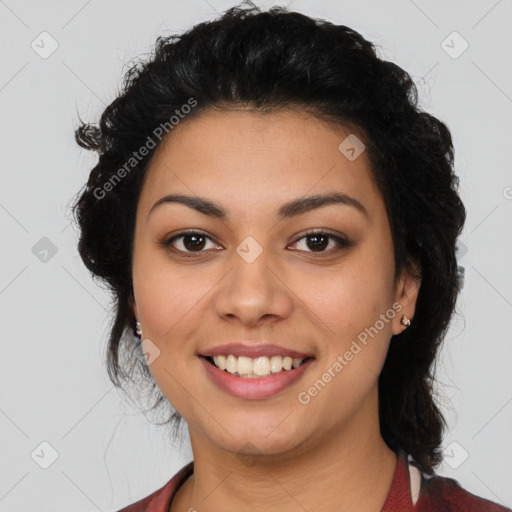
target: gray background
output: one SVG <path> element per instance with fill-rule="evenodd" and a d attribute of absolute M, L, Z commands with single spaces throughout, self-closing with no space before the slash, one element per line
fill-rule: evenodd
<path fill-rule="evenodd" d="M 107 378 L 103 362 L 109 318 L 109 296 L 94 283 L 77 255 L 76 236 L 67 208 L 96 160 L 73 143 L 79 113 L 85 121 L 96 121 L 103 108 L 112 101 L 129 60 L 150 50 L 158 34 L 182 31 L 236 4 L 219 0 L 160 1 L 92 0 L 43 1 L 0 0 L 0 141 L 1 145 L 0 232 L 0 312 L 3 355 L 0 359 L 0 511 L 113 511 L 146 495 L 163 485 L 192 456 L 187 446 L 181 450 L 165 438 L 165 432 L 124 401 Z M 510 319 L 512 315 L 512 151 L 510 122 L 512 111 L 511 35 L 512 1 L 449 2 L 418 0 L 371 1 L 293 0 L 290 9 L 352 27 L 381 47 L 380 55 L 407 69 L 418 84 L 423 107 L 448 124 L 454 138 L 457 170 L 468 217 L 461 240 L 460 265 L 465 266 L 465 284 L 439 365 L 439 393 L 449 427 L 444 443 L 446 459 L 437 472 L 457 479 L 463 487 L 477 494 L 512 507 L 511 467 L 512 387 Z M 58 42 L 58 50 L 47 56 L 53 40 Z M 265 7 L 279 3 L 266 1 L 255 3 Z"/>

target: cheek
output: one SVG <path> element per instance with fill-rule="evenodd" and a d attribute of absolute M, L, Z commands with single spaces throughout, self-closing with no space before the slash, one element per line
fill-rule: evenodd
<path fill-rule="evenodd" d="M 361 331 L 374 325 L 377 320 L 391 308 L 392 304 L 391 283 L 389 271 L 379 260 L 369 258 L 364 260 L 352 260 L 350 265 L 342 266 L 322 276 L 317 275 L 309 278 L 302 275 L 294 281 L 301 284 L 294 287 L 299 297 L 304 298 L 304 303 L 313 314 L 311 318 L 316 324 L 320 323 L 329 337 L 337 338 L 342 345 L 358 335 Z M 391 325 L 386 324 L 386 329 L 391 329 Z"/>
<path fill-rule="evenodd" d="M 158 342 L 163 342 L 167 339 L 174 339 L 179 340 L 193 323 L 196 311 L 200 309 L 208 290 L 202 280 L 196 278 L 179 279 L 165 272 L 147 271 L 143 278 L 133 283 L 138 307 L 144 331 L 144 336 L 152 337 Z"/>
<path fill-rule="evenodd" d="M 149 369 L 158 387 L 175 410 L 187 417 L 190 406 L 190 395 L 183 390 L 184 383 L 190 383 L 189 365 L 195 358 L 194 332 L 201 317 L 201 308 L 207 297 L 207 283 L 197 275 L 182 276 L 167 264 L 157 264 L 154 259 L 152 264 L 148 260 L 139 266 L 134 261 L 134 290 L 143 329 L 143 338 L 151 340 L 159 350 L 158 355 L 150 365 Z"/>
<path fill-rule="evenodd" d="M 194 308 L 200 301 L 204 293 L 204 283 L 189 270 L 184 271 L 172 264 L 165 256 L 165 252 L 159 249 L 155 250 L 147 247 L 148 241 L 134 254 L 133 268 L 132 272 L 134 292 L 140 319 L 143 327 L 143 336 L 152 339 L 157 343 L 162 343 L 168 333 L 171 337 L 174 331 L 182 328 L 181 324 L 187 317 L 188 312 L 193 313 Z"/>

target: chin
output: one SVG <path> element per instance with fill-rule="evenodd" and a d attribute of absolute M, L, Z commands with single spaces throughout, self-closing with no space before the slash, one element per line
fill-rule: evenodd
<path fill-rule="evenodd" d="M 283 454 L 292 450 L 304 443 L 307 437 L 303 423 L 302 426 L 288 423 L 282 419 L 287 416 L 281 414 L 277 421 L 267 422 L 257 421 L 253 422 L 247 421 L 247 415 L 244 422 L 232 423 L 230 425 L 236 425 L 236 429 L 228 427 L 221 432 L 218 431 L 210 437 L 210 441 L 222 449 L 236 454 L 256 456 L 261 455 L 276 455 Z"/>

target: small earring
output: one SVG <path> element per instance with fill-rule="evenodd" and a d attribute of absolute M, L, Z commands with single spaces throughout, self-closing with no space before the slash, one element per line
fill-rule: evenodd
<path fill-rule="evenodd" d="M 142 330 L 140 322 L 137 321 L 135 331 L 137 336 L 141 337 L 142 335 Z"/>
<path fill-rule="evenodd" d="M 403 315 L 401 319 L 401 324 L 405 326 L 405 327 L 409 327 L 411 323 L 409 318 L 405 315 Z"/>

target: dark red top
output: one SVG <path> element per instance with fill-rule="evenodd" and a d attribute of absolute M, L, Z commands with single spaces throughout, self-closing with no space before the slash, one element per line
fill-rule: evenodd
<path fill-rule="evenodd" d="M 436 475 L 430 476 L 423 474 L 416 466 L 412 458 L 403 451 L 400 451 L 395 474 L 386 500 L 381 512 L 512 512 L 510 509 L 474 495 L 460 487 L 457 481 L 453 479 Z M 168 512 L 171 502 L 179 487 L 193 472 L 193 462 L 190 462 L 174 475 L 165 485 L 148 496 L 124 508 L 118 512 Z"/>

